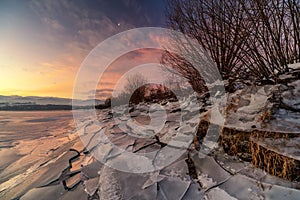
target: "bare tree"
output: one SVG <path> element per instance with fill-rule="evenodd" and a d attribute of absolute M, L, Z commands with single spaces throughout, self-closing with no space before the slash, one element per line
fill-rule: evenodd
<path fill-rule="evenodd" d="M 245 12 L 244 20 L 251 24 L 253 28 L 241 27 L 250 33 L 251 37 L 248 37 L 245 43 L 246 48 L 243 51 L 245 55 L 244 60 L 245 65 L 254 74 L 261 79 L 271 79 L 276 82 L 278 73 L 288 71 L 288 64 L 300 61 L 300 42 L 299 38 L 300 24 L 300 0 L 253 0 L 249 1 L 243 0 L 239 0 L 243 7 Z"/>
<path fill-rule="evenodd" d="M 164 80 L 164 85 L 171 91 L 179 91 L 181 90 L 180 83 L 184 81 L 184 79 L 177 75 L 173 73 L 169 73 L 171 74 L 167 74 L 166 77 L 167 77 L 165 81 Z"/>
<path fill-rule="evenodd" d="M 143 101 L 145 93 L 145 85 L 146 85 L 148 81 L 142 74 L 138 73 L 130 75 L 126 78 L 125 86 L 124 84 L 124 90 L 120 93 L 116 99 L 114 99 L 114 102 L 117 102 L 118 104 L 137 103 Z M 129 103 L 128 101 L 129 99 Z"/>
<path fill-rule="evenodd" d="M 192 64 L 182 57 L 181 57 L 170 52 L 167 52 L 162 56 L 161 63 L 165 66 L 171 65 L 171 67 L 176 70 L 170 70 L 167 66 L 165 69 L 173 73 L 181 76 L 188 80 L 194 91 L 195 91 L 200 94 L 205 92 L 208 90 L 205 86 L 205 82 L 196 67 L 192 65 Z"/>
<path fill-rule="evenodd" d="M 135 73 L 137 74 L 130 75 L 127 77 L 125 87 L 124 85 L 124 90 L 126 94 L 132 95 L 134 92 L 136 90 L 142 86 L 146 84 L 147 84 L 148 80 L 141 74 L 139 73 Z"/>
<path fill-rule="evenodd" d="M 196 40 L 207 51 L 222 75 L 223 79 L 229 80 L 229 83 L 236 81 L 241 81 L 252 76 L 259 80 L 269 79 L 275 82 L 279 73 L 286 71 L 289 63 L 300 61 L 299 25 L 300 23 L 300 0 L 173 0 L 169 2 L 167 11 L 168 23 L 170 27 L 183 33 Z M 195 71 L 195 67 L 184 58 L 166 51 L 161 63 L 168 64 L 179 74 L 192 82 L 195 87 L 202 83 L 202 77 Z M 201 91 L 201 89 L 194 91 Z"/>
<path fill-rule="evenodd" d="M 235 1 L 217 0 L 201 0 L 197 1 L 193 0 L 177 0 L 173 1 L 169 1 L 167 12 L 168 20 L 168 25 L 174 29 L 178 30 L 192 38 L 196 39 L 201 46 L 207 51 L 215 63 L 221 74 L 224 79 L 228 79 L 230 77 L 236 77 L 244 63 L 238 58 L 243 56 L 241 52 L 244 46 L 244 39 L 250 35 L 241 29 L 241 24 L 244 23 L 242 16 L 243 14 L 242 5 Z M 174 68 L 178 70 L 180 74 L 188 79 L 192 79 L 191 74 L 195 74 L 195 72 L 187 62 L 183 59 L 167 53 L 163 58 L 163 63 L 170 63 Z M 185 70 L 179 69 L 179 67 L 183 68 L 183 64 L 185 66 Z M 196 80 L 200 80 L 194 76 L 193 76 Z M 177 65 L 173 65 L 177 62 Z"/>

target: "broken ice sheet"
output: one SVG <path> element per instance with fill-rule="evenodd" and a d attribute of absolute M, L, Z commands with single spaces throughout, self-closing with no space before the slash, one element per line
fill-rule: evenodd
<path fill-rule="evenodd" d="M 216 200 L 220 199 L 225 200 L 237 200 L 237 199 L 231 196 L 223 190 L 218 187 L 212 189 L 206 194 L 204 199 L 207 200 Z"/>
<path fill-rule="evenodd" d="M 101 124 L 91 121 L 91 124 L 90 122 L 87 126 L 86 124 L 84 131 L 85 131 L 85 134 L 90 134 L 99 132 L 102 128 L 103 130 L 103 125 L 105 124 L 101 123 Z"/>
<path fill-rule="evenodd" d="M 295 200 L 299 200 L 300 196 L 300 190 L 293 189 L 289 188 L 282 187 L 282 186 L 275 185 L 273 186 L 269 186 L 269 188 L 271 187 L 271 189 L 264 192 L 265 199 L 277 199 L 279 200 L 284 199 Z"/>
<path fill-rule="evenodd" d="M 135 144 L 135 140 L 137 140 L 133 137 L 128 135 L 123 135 L 118 137 L 114 136 L 110 138 L 110 141 L 112 145 L 122 149 L 125 150 L 130 146 L 133 146 Z"/>
<path fill-rule="evenodd" d="M 217 182 L 214 182 L 212 178 L 210 178 L 207 174 L 201 173 L 202 174 L 198 175 L 198 179 L 201 184 L 202 189 L 206 190 L 206 189 L 210 188 L 215 185 L 216 185 Z"/>
<path fill-rule="evenodd" d="M 96 161 L 93 162 L 89 164 L 82 167 L 81 171 L 82 179 L 84 180 L 88 179 L 92 179 L 98 177 L 98 173 L 101 169 L 103 167 L 103 163 L 100 163 L 102 162 L 96 160 Z"/>
<path fill-rule="evenodd" d="M 77 174 L 76 174 L 72 176 L 71 176 L 67 179 L 65 183 L 66 183 L 66 188 L 67 186 L 70 190 L 75 189 L 78 184 L 80 184 L 81 180 L 81 174 L 79 173 Z"/>
<path fill-rule="evenodd" d="M 192 127 L 188 124 L 184 124 L 177 130 L 180 132 L 186 134 L 193 134 L 195 131 L 195 127 Z"/>
<path fill-rule="evenodd" d="M 180 200 L 203 200 L 204 198 L 204 192 L 200 190 L 199 184 L 195 182 L 193 183 L 191 183 L 183 198 Z"/>
<path fill-rule="evenodd" d="M 200 185 L 199 182 L 191 182 L 190 186 L 189 186 L 188 190 L 182 199 L 183 200 L 191 200 L 189 199 L 197 200 L 201 200 L 199 199 L 203 200 L 204 198 L 204 194 L 205 194 L 204 190 L 202 190 Z"/>
<path fill-rule="evenodd" d="M 169 165 L 175 161 L 183 155 L 186 151 L 186 149 L 179 148 L 175 148 L 171 146 L 167 145 L 169 146 L 166 146 L 157 152 L 157 154 L 154 160 L 154 164 L 156 169 L 160 169 L 164 168 L 164 167 Z"/>
<path fill-rule="evenodd" d="M 157 195 L 157 184 L 154 180 L 153 183 L 148 185 L 147 187 L 143 188 L 143 186 L 150 178 L 148 173 L 139 174 L 120 172 L 122 171 L 117 171 L 115 172 L 114 173 L 115 177 L 118 177 L 118 181 L 121 189 L 124 196 L 124 199 L 134 199 L 138 200 L 143 199 L 155 199 Z"/>
<path fill-rule="evenodd" d="M 184 181 L 188 181 L 191 180 L 189 173 L 188 167 L 186 161 L 185 162 L 186 156 L 186 154 L 185 153 L 181 159 L 179 159 L 170 165 L 166 167 L 161 170 L 160 174 L 170 177 L 175 177 L 179 178 Z"/>
<path fill-rule="evenodd" d="M 250 178 L 254 179 L 259 180 L 272 185 L 276 185 L 288 188 L 300 189 L 300 185 L 296 182 L 291 182 L 287 180 L 268 174 L 264 171 L 262 169 L 256 168 L 252 165 L 249 165 L 243 169 L 239 172 L 239 174 L 244 175 Z"/>
<path fill-rule="evenodd" d="M 188 148 L 192 142 L 193 140 L 193 135 L 189 135 L 191 136 L 176 136 L 171 139 L 168 143 L 168 146 L 176 148 L 179 148 L 184 150 L 188 149 Z"/>
<path fill-rule="evenodd" d="M 188 123 L 192 125 L 193 126 L 197 125 L 200 121 L 200 117 L 197 115 L 198 116 L 193 116 L 192 118 L 188 120 Z"/>
<path fill-rule="evenodd" d="M 99 186 L 99 176 L 96 177 L 91 179 L 89 179 L 87 180 L 83 182 L 83 183 L 85 190 L 86 193 L 91 196 L 95 193 Z"/>
<path fill-rule="evenodd" d="M 196 169 L 201 173 L 207 174 L 209 178 L 212 178 L 212 181 L 218 183 L 223 181 L 229 178 L 231 175 L 222 168 L 213 158 L 206 156 L 202 158 L 199 157 L 198 154 L 194 154 L 196 155 L 192 156 L 192 161 L 193 159 Z"/>
<path fill-rule="evenodd" d="M 100 174 L 99 181 L 98 195 L 100 196 L 100 199 L 106 199 L 110 200 L 115 199 L 124 199 L 123 194 L 122 188 L 120 185 L 119 179 L 115 177 L 115 170 L 106 166 L 104 166 L 99 173 Z"/>
<path fill-rule="evenodd" d="M 114 169 L 126 172 L 135 173 L 144 173 L 148 172 L 155 171 L 155 169 L 153 165 L 153 160 L 145 156 L 141 155 L 134 154 L 130 152 L 124 151 L 124 152 L 116 157 L 113 157 L 107 160 L 106 164 Z"/>
<path fill-rule="evenodd" d="M 150 186 L 161 181 L 165 178 L 167 177 L 163 175 L 160 175 L 159 171 L 157 171 L 149 174 L 149 178 L 144 184 L 142 187 L 144 189 L 145 189 Z"/>
<path fill-rule="evenodd" d="M 233 196 L 238 199 L 274 199 L 278 200 L 285 199 L 295 199 L 293 200 L 299 199 L 300 195 L 300 190 L 298 190 L 270 184 L 258 181 L 257 180 L 243 175 L 237 174 L 218 187 L 226 191 L 229 195 Z"/>
<path fill-rule="evenodd" d="M 104 144 L 109 142 L 109 141 L 105 134 L 106 128 L 104 128 L 99 131 L 94 133 L 83 135 L 85 136 L 81 136 L 81 140 L 87 149 L 88 150 L 90 150 L 96 146 L 100 143 L 104 143 Z"/>
<path fill-rule="evenodd" d="M 125 150 L 116 146 L 114 146 L 109 153 L 106 158 L 106 160 L 114 158 L 122 154 Z"/>
<path fill-rule="evenodd" d="M 160 200 L 179 200 L 183 198 L 189 187 L 191 183 L 190 181 L 183 181 L 178 178 L 167 177 L 158 183 L 159 190 L 158 191 L 157 199 Z"/>
<path fill-rule="evenodd" d="M 94 148 L 93 152 L 91 152 L 94 157 L 98 160 L 104 163 L 106 162 L 107 157 L 113 148 L 112 144 L 110 143 L 106 143 L 108 144 L 101 144 L 97 146 L 95 147 L 97 148 Z"/>
<path fill-rule="evenodd" d="M 144 138 L 149 137 L 147 138 L 152 137 L 164 127 L 165 123 L 163 119 L 159 118 L 152 118 L 150 115 L 151 119 L 150 124 L 148 125 L 140 124 L 140 123 L 136 121 L 131 119 L 127 121 L 127 125 L 131 130 L 128 134 L 133 136 L 136 137 L 142 137 Z"/>
<path fill-rule="evenodd" d="M 167 116 L 167 121 L 170 122 L 181 122 L 182 121 L 182 117 L 180 113 L 168 113 Z"/>
<path fill-rule="evenodd" d="M 134 147 L 134 151 L 137 151 L 142 149 L 150 145 L 155 143 L 156 141 L 155 139 L 151 138 L 138 138 L 135 140 Z"/>
<path fill-rule="evenodd" d="M 289 158 L 292 158 L 296 160 L 300 161 L 300 139 L 299 137 L 297 138 L 287 138 L 289 139 L 284 138 L 280 138 L 276 139 L 272 138 L 262 138 L 255 140 L 257 139 L 252 138 L 251 140 L 263 147 L 280 155 L 283 155 Z"/>
<path fill-rule="evenodd" d="M 58 184 L 58 185 L 51 186 L 39 188 L 34 188 L 30 190 L 24 195 L 19 199 L 21 200 L 30 200 L 34 199 L 45 200 L 59 199 L 67 192 L 64 188 L 62 184 Z"/>
<path fill-rule="evenodd" d="M 117 126 L 117 127 L 121 129 L 124 133 L 127 133 L 131 131 L 131 129 L 127 126 L 126 121 L 117 121 L 115 118 Z"/>

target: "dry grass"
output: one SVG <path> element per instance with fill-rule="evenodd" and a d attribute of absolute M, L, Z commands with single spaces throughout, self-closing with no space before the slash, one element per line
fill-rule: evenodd
<path fill-rule="evenodd" d="M 251 160 L 251 153 L 249 147 L 249 142 L 251 134 L 250 132 L 243 131 L 230 128 L 224 127 L 220 138 L 220 143 L 226 153 L 230 155 L 235 155 L 239 157 L 244 160 L 249 161 Z"/>
<path fill-rule="evenodd" d="M 264 170 L 270 174 L 273 175 L 292 181 L 300 181 L 300 162 L 296 160 L 292 159 L 265 148 L 256 143 L 251 141 L 250 146 L 252 154 L 252 164 L 255 166 Z"/>
<path fill-rule="evenodd" d="M 221 144 L 225 152 L 231 155 L 237 156 L 242 159 L 247 161 L 251 161 L 253 165 L 264 170 L 270 174 L 292 181 L 300 181 L 300 162 L 291 158 L 289 158 L 278 153 L 265 148 L 260 146 L 256 142 L 250 141 L 250 138 L 266 138 L 268 137 L 276 139 L 277 138 L 293 138 L 298 136 L 294 133 L 287 133 L 267 131 L 258 130 L 254 130 L 250 132 L 240 131 L 228 128 L 224 128 L 221 138 Z"/>
<path fill-rule="evenodd" d="M 267 110 L 265 110 L 260 116 L 260 120 L 262 124 L 262 127 L 265 128 L 267 127 L 267 124 L 269 124 L 271 120 L 271 111 Z"/>
<path fill-rule="evenodd" d="M 209 128 L 210 124 L 210 122 L 206 120 L 202 119 L 199 124 L 198 127 L 198 129 L 193 141 L 195 149 L 199 150 L 204 137 L 206 136 L 208 128 Z"/>

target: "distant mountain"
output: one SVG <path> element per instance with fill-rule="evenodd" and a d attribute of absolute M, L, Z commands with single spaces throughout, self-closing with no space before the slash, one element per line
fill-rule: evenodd
<path fill-rule="evenodd" d="M 96 99 L 92 99 L 82 100 L 75 99 L 73 100 L 68 98 L 48 97 L 47 97 L 28 96 L 24 97 L 15 95 L 11 96 L 6 96 L 0 95 L 0 106 L 3 106 L 8 105 L 12 106 L 19 105 L 17 106 L 28 105 L 50 105 L 48 104 L 55 105 L 66 105 L 71 106 L 73 101 L 75 107 L 76 106 L 91 106 L 94 104 L 102 104 L 104 101 Z"/>

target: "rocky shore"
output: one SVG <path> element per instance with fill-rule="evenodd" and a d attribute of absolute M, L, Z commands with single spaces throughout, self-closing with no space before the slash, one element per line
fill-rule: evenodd
<path fill-rule="evenodd" d="M 28 160 L 33 160 L 37 155 L 35 151 L 47 150 L 50 154 L 37 161 L 26 171 L 15 176 L 9 174 L 8 168 L 1 172 L 0 199 L 146 199 L 183 199 L 300 199 L 300 151 L 299 140 L 300 136 L 299 111 L 299 73 L 300 69 L 296 66 L 289 72 L 281 77 L 277 85 L 266 85 L 246 87 L 228 95 L 224 106 L 224 100 L 215 104 L 201 103 L 197 106 L 193 102 L 200 99 L 196 95 L 174 102 L 162 102 L 154 106 L 146 103 L 141 103 L 132 107 L 121 106 L 96 111 L 96 120 L 92 118 L 92 110 L 84 111 L 75 129 L 68 136 L 68 141 L 64 139 L 54 139 L 63 142 L 50 144 L 50 138 L 45 139 L 46 145 L 23 149 L 31 152 Z"/>

